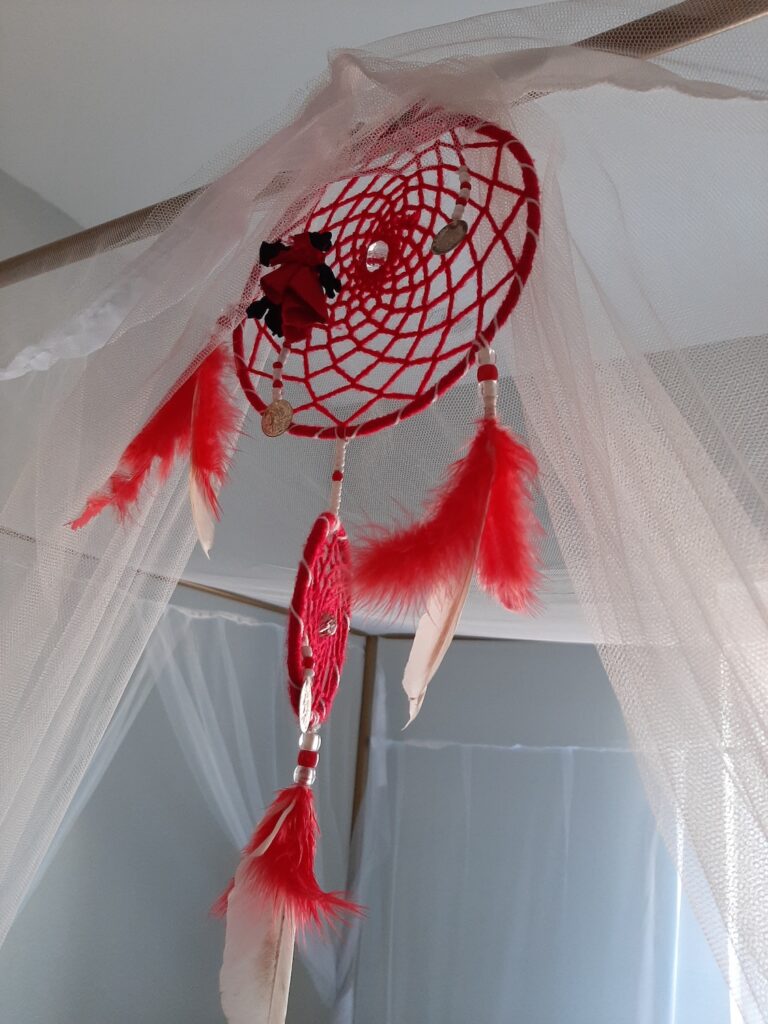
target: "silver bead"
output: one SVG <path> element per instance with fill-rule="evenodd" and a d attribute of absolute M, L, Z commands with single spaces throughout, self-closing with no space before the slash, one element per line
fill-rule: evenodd
<path fill-rule="evenodd" d="M 316 732 L 301 732 L 299 739 L 299 748 L 308 751 L 319 751 L 321 744 L 321 736 Z"/>
<path fill-rule="evenodd" d="M 294 769 L 293 778 L 294 783 L 312 787 L 316 778 L 316 772 L 314 768 L 299 765 Z"/>

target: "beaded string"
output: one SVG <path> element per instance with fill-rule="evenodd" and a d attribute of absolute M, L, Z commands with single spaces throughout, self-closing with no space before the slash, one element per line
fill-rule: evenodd
<path fill-rule="evenodd" d="M 340 434 L 336 438 L 334 461 L 331 479 L 331 488 L 329 504 L 329 509 L 338 520 L 340 510 L 347 443 L 347 438 Z"/>
<path fill-rule="evenodd" d="M 286 359 L 290 349 L 289 343 L 284 341 L 278 356 L 272 365 L 273 372 L 272 381 L 272 401 L 275 402 L 283 398 L 283 371 Z"/>
<path fill-rule="evenodd" d="M 310 787 L 314 784 L 316 777 L 316 768 L 319 761 L 319 751 L 321 744 L 321 738 L 316 727 L 311 727 L 308 731 L 299 733 L 297 764 L 294 770 L 293 777 L 294 783 Z"/>
<path fill-rule="evenodd" d="M 493 349 L 485 343 L 478 351 L 477 379 L 483 404 L 484 419 L 497 419 L 498 369 L 495 363 L 495 353 Z"/>
<path fill-rule="evenodd" d="M 471 189 L 471 182 L 468 168 L 463 164 L 458 171 L 460 185 L 457 200 L 449 222 L 453 225 L 457 225 L 463 218 Z"/>

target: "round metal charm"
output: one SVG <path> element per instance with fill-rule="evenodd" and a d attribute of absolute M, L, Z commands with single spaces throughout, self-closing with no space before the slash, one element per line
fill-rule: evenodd
<path fill-rule="evenodd" d="M 291 425 L 293 414 L 292 406 L 285 399 L 276 399 L 262 412 L 261 425 L 263 433 L 269 437 L 276 437 L 285 433 Z"/>
<path fill-rule="evenodd" d="M 444 226 L 437 234 L 432 242 L 431 251 L 433 254 L 442 255 L 446 254 L 454 249 L 463 241 L 467 234 L 468 230 L 468 226 L 465 221 L 460 220 L 455 222 L 451 222 Z"/>
<path fill-rule="evenodd" d="M 319 628 L 319 634 L 322 636 L 335 636 L 338 626 L 336 618 L 331 613 L 325 613 L 322 617 Z"/>

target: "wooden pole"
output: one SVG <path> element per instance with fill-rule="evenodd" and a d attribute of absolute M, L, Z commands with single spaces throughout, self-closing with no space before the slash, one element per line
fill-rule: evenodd
<path fill-rule="evenodd" d="M 354 833 L 359 812 L 364 796 L 367 782 L 370 753 L 370 746 L 375 688 L 375 681 L 378 653 L 378 636 L 368 635 L 365 641 L 361 699 L 358 732 L 351 824 L 351 837 Z"/>
<path fill-rule="evenodd" d="M 751 21 L 768 14 L 768 0 L 685 0 L 672 6 L 580 41 L 575 45 L 634 57 L 652 58 Z M 155 235 L 172 221 L 203 189 L 196 189 L 157 203 L 0 262 L 0 288 L 91 257 L 101 250 L 114 248 Z M 286 183 L 282 178 L 269 187 L 275 192 Z"/>

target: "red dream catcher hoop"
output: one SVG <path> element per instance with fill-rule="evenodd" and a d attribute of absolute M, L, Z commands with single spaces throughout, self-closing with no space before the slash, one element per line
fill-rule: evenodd
<path fill-rule="evenodd" d="M 328 508 L 319 515 L 306 542 L 291 602 L 287 636 L 288 693 L 301 728 L 293 786 L 279 793 L 243 853 L 235 878 L 216 906 L 227 918 L 227 940 L 221 978 L 224 1008 L 229 1019 L 274 1019 L 275 1004 L 284 1010 L 295 928 L 358 909 L 338 894 L 322 892 L 313 871 L 317 829 L 312 793 L 321 742 L 318 730 L 330 712 L 343 668 L 352 605 L 422 612 L 403 681 L 413 720 L 454 633 L 473 577 L 504 606 L 517 611 L 531 607 L 537 577 L 536 524 L 531 493 L 537 467 L 533 456 L 495 417 L 498 375 L 492 344 L 517 304 L 533 267 L 541 223 L 538 182 L 531 155 L 511 132 L 476 119 L 442 114 L 440 128 L 416 147 L 366 161 L 283 218 L 279 238 L 262 241 L 259 266 L 251 273 L 240 309 L 211 328 L 233 327 L 233 354 L 220 342 L 180 381 L 126 450 L 113 474 L 71 526 L 78 529 L 109 504 L 124 516 L 134 506 L 154 464 L 164 478 L 179 455 L 189 455 L 191 508 L 201 543 L 208 552 L 218 511 L 217 492 L 226 476 L 240 419 L 231 397 L 234 373 L 269 437 L 285 434 L 336 441 Z M 372 525 L 351 553 L 339 516 L 347 444 L 422 412 L 462 378 L 475 361 L 482 407 L 475 437 L 430 498 L 421 518 L 387 531 Z M 271 965 L 270 982 L 247 990 L 260 1007 L 243 1003 L 243 979 L 251 977 L 255 954 Z M 246 343 L 245 320 L 254 321 L 255 339 Z"/>
<path fill-rule="evenodd" d="M 334 240 L 330 263 L 344 290 L 329 308 L 328 324 L 316 325 L 304 340 L 286 347 L 265 325 L 256 320 L 256 339 L 247 351 L 242 326 L 234 332 L 235 365 L 242 388 L 255 409 L 262 415 L 270 404 L 260 393 L 279 378 L 294 415 L 287 431 L 300 437 L 349 438 L 375 433 L 423 410 L 462 378 L 483 347 L 489 347 L 516 305 L 532 268 L 540 227 L 539 187 L 532 160 L 522 143 L 506 130 L 466 120 L 409 154 L 395 153 L 374 167 L 328 186 L 310 209 L 285 227 L 286 238 L 312 231 L 330 232 Z M 451 224 L 465 224 L 453 236 L 442 235 L 444 251 L 438 251 L 441 235 Z"/>

